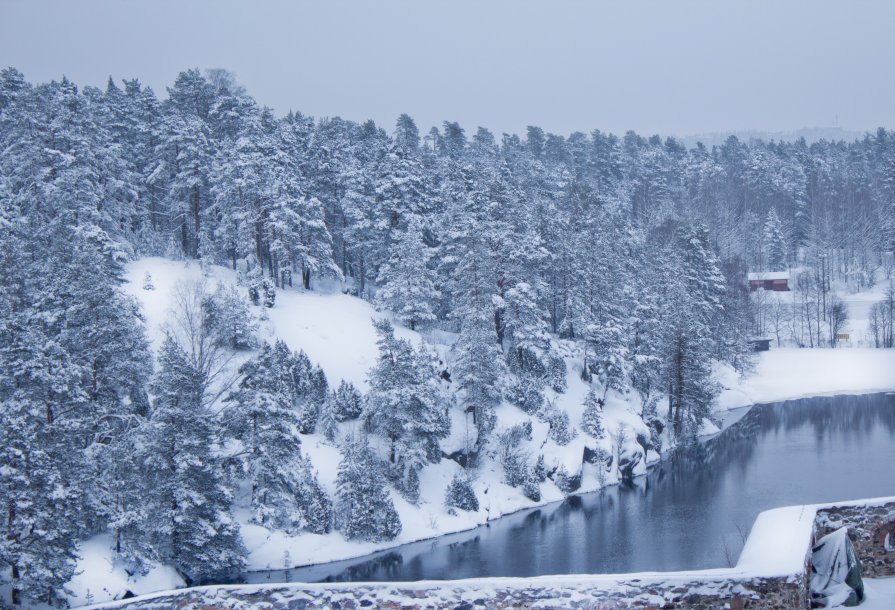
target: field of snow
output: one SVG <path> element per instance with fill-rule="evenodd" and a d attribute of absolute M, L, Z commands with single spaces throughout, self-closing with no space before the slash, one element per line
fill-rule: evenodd
<path fill-rule="evenodd" d="M 882 300 L 884 292 L 890 284 L 881 278 L 872 288 L 854 293 L 840 292 L 841 299 L 846 304 L 849 317 L 846 330 L 851 335 L 850 344 L 855 345 L 872 345 L 872 336 L 869 329 L 869 320 L 871 307 Z"/>
<path fill-rule="evenodd" d="M 878 270 L 875 285 L 869 288 L 853 292 L 842 282 L 833 282 L 832 292 L 845 304 L 848 318 L 841 332 L 849 335 L 849 340 L 841 342 L 841 347 L 873 347 L 873 337 L 869 326 L 870 311 L 873 305 L 881 301 L 892 280 L 886 280 L 882 271 Z M 787 315 L 791 315 L 790 311 L 793 301 L 798 296 L 795 291 L 752 293 L 752 298 L 764 303 L 767 308 L 772 309 L 775 302 L 786 303 Z M 773 322 L 773 314 L 769 312 L 765 314 L 765 324 L 764 333 L 766 337 L 776 339 Z M 780 330 L 781 334 L 780 338 L 784 345 L 791 343 L 785 322 Z"/>
<path fill-rule="evenodd" d="M 278 290 L 275 306 L 267 311 L 269 320 L 262 321 L 259 338 L 272 342 L 280 338 L 294 350 L 303 349 L 313 362 L 320 364 L 326 373 L 331 386 L 337 386 L 341 379 L 352 382 L 363 392 L 367 389 L 366 372 L 374 365 L 377 354 L 376 338 L 372 320 L 382 318 L 367 302 L 337 291 L 330 293 L 296 290 Z M 137 260 L 128 266 L 124 290 L 142 303 L 148 334 L 156 349 L 164 338 L 164 330 L 172 304 L 172 296 L 178 283 L 203 281 L 212 292 L 219 282 L 236 284 L 236 272 L 220 266 L 201 266 L 193 261 L 176 261 L 160 258 L 150 257 Z M 396 336 L 420 342 L 419 334 L 396 325 Z M 155 290 L 143 290 L 143 279 L 147 272 L 151 275 Z M 261 308 L 254 308 L 257 317 L 261 316 Z"/>
<path fill-rule="evenodd" d="M 866 348 L 822 348 L 818 349 L 776 348 L 772 347 L 770 351 L 759 353 L 756 368 L 753 375 L 744 378 L 727 366 L 716 366 L 716 377 L 723 389 L 716 403 L 719 410 L 733 409 L 759 403 L 774 402 L 821 395 L 850 394 L 895 391 L 895 350 Z"/>
<path fill-rule="evenodd" d="M 448 459 L 426 467 L 420 475 L 420 504 L 411 505 L 395 492 L 391 494 L 403 525 L 402 533 L 393 541 L 379 544 L 348 542 L 339 533 L 290 535 L 251 524 L 244 493 L 235 510 L 248 552 L 248 570 L 278 569 L 357 557 L 393 546 L 469 529 L 514 511 L 560 500 L 565 496 L 549 479 L 541 485 L 541 502 L 535 503 L 525 498 L 520 489 L 503 484 L 503 470 L 492 455 L 476 473 L 473 485 L 481 504 L 478 512 L 449 515 L 443 507 L 444 490 L 460 466 Z M 251 308 L 260 321 L 259 337 L 268 341 L 282 339 L 294 350 L 303 349 L 326 373 L 332 387 L 344 379 L 367 391 L 366 376 L 378 356 L 372 320 L 384 316 L 365 301 L 334 290 L 330 293 L 310 292 L 296 288 L 278 291 L 273 309 Z M 774 349 L 760 355 L 755 376 L 743 379 L 729 367 L 717 366 L 716 377 L 725 389 L 717 402 L 719 410 L 810 395 L 895 390 L 895 350 L 847 349 Z M 604 412 L 605 438 L 596 441 L 578 430 L 588 385 L 580 379 L 581 365 L 573 350 L 568 349 L 568 390 L 560 396 L 548 391 L 548 398 L 568 414 L 577 434 L 567 446 L 560 446 L 548 437 L 548 425 L 506 403 L 497 408 L 498 430 L 532 419 L 532 439 L 523 445 L 533 458 L 543 454 L 548 467 L 563 465 L 571 474 L 581 469 L 581 494 L 618 481 L 618 471 L 598 472 L 596 466 L 581 463 L 585 444 L 613 453 L 614 438 L 623 430 L 630 450 L 639 451 L 635 435 L 649 433 L 641 418 L 638 398 L 609 392 Z M 129 265 L 124 290 L 141 302 L 151 344 L 157 349 L 162 340 L 177 283 L 204 280 L 212 291 L 218 282 L 236 283 L 236 273 L 226 268 L 158 258 L 143 258 Z M 178 576 L 162 565 L 144 577 L 131 578 L 112 564 L 110 542 L 100 535 L 81 546 L 80 573 L 71 583 L 73 605 L 109 599 L 125 590 L 144 592 L 180 585 Z M 333 495 L 340 451 L 320 435 L 303 435 L 301 444 L 314 465 L 321 483 Z M 446 453 L 464 447 L 471 425 L 459 408 L 452 411 L 452 435 L 441 444 Z M 432 347 L 444 360 L 454 337 L 444 332 L 426 335 Z M 652 451 L 634 468 L 637 475 L 660 457 Z M 420 343 L 421 335 L 395 324 L 397 335 Z M 244 351 L 230 364 L 233 370 L 252 354 Z M 145 274 L 151 274 L 154 290 L 143 289 Z M 704 433 L 717 432 L 717 428 L 707 422 Z M 345 422 L 345 433 L 356 423 Z"/>

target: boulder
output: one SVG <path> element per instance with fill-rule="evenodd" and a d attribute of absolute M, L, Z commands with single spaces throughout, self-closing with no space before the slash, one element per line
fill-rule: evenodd
<path fill-rule="evenodd" d="M 841 605 L 848 606 L 856 606 L 864 600 L 864 589 L 862 577 L 862 566 L 856 555 L 846 527 L 842 527 L 821 538 L 812 549 L 811 576 L 810 586 L 812 598 L 828 607 Z"/>
<path fill-rule="evenodd" d="M 644 459 L 644 452 L 642 447 L 634 445 L 627 445 L 619 457 L 618 468 L 620 478 L 626 481 L 632 480 L 634 476 L 634 470 Z"/>

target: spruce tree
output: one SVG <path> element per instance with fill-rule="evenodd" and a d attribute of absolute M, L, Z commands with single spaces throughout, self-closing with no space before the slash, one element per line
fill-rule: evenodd
<path fill-rule="evenodd" d="M 382 470 L 372 451 L 365 441 L 347 441 L 343 448 L 343 458 L 338 470 L 335 515 L 336 528 L 349 540 L 376 542 L 394 539 L 401 531 L 401 522 L 388 491 L 383 483 Z"/>
<path fill-rule="evenodd" d="M 337 421 L 346 421 L 357 418 L 362 414 L 363 406 L 363 397 L 357 389 L 352 383 L 342 380 L 337 390 L 334 391 L 332 398 L 334 401 L 335 413 Z"/>
<path fill-rule="evenodd" d="M 582 416 L 581 427 L 584 432 L 593 437 L 598 439 L 605 437 L 605 431 L 603 427 L 602 421 L 603 399 L 600 398 L 592 387 L 585 398 L 584 409 Z"/>
<path fill-rule="evenodd" d="M 786 241 L 784 236 L 782 224 L 775 210 L 771 208 L 768 213 L 763 232 L 767 265 L 767 270 L 772 272 L 781 271 L 785 271 L 787 267 L 787 250 Z"/>
<path fill-rule="evenodd" d="M 415 222 L 410 225 L 394 244 L 388 260 L 383 266 L 377 279 L 382 286 L 376 293 L 376 304 L 378 308 L 392 311 L 398 319 L 407 324 L 411 329 L 415 329 L 417 323 L 430 321 L 436 318 L 434 311 L 439 294 L 435 272 L 427 266 L 432 255 L 424 242 L 420 224 Z"/>
<path fill-rule="evenodd" d="M 147 503 L 150 508 L 153 540 L 161 561 L 172 564 L 189 584 L 196 584 L 241 571 L 245 563 L 245 552 L 237 526 L 230 512 L 232 493 L 225 481 L 220 462 L 213 452 L 214 426 L 210 413 L 203 408 L 203 376 L 173 339 L 169 335 L 159 352 L 159 369 L 152 383 L 153 400 L 152 409 L 142 446 L 146 452 L 145 465 L 153 489 Z"/>
<path fill-rule="evenodd" d="M 453 477 L 446 490 L 445 495 L 445 505 L 452 514 L 456 508 L 465 511 L 479 511 L 479 503 L 468 477 L 465 473 L 458 473 Z"/>
<path fill-rule="evenodd" d="M 389 462 L 393 476 L 397 477 L 402 489 L 409 498 L 416 499 L 418 472 L 427 462 L 437 463 L 441 458 L 440 440 L 448 435 L 447 400 L 440 386 L 438 374 L 430 358 L 424 351 L 415 349 L 408 341 L 396 338 L 391 323 L 382 320 L 373 322 L 378 335 L 379 357 L 369 376 L 370 388 L 365 416 L 372 429 L 386 437 L 390 445 Z"/>
<path fill-rule="evenodd" d="M 9 569 L 13 604 L 20 604 L 26 599 L 58 605 L 63 603 L 63 586 L 75 573 L 77 540 L 85 534 L 83 477 L 88 467 L 76 440 L 83 433 L 78 422 L 68 415 L 85 406 L 86 396 L 78 387 L 79 370 L 55 341 L 44 335 L 28 320 L 6 318 L 0 328 L 0 362 L 9 375 L 0 375 L 0 396 L 3 406 L 0 417 L 0 491 L 5 507 L 5 518 L 0 521 L 0 560 Z"/>
<path fill-rule="evenodd" d="M 235 350 L 243 350 L 256 346 L 256 335 L 258 324 L 250 310 L 248 302 L 240 291 L 234 286 L 220 283 L 215 291 L 203 301 L 203 308 L 206 319 L 205 323 L 210 327 L 216 341 L 220 344 Z"/>
<path fill-rule="evenodd" d="M 240 367 L 241 380 L 238 389 L 227 399 L 230 405 L 226 412 L 231 434 L 244 445 L 241 461 L 251 487 L 251 505 L 255 522 L 266 527 L 297 531 L 309 526 L 320 530 L 320 518 L 306 512 L 307 507 L 322 503 L 326 511 L 327 498 L 303 498 L 305 492 L 317 496 L 320 492 L 306 460 L 301 453 L 301 442 L 297 433 L 300 423 L 278 370 L 275 351 L 269 344 L 265 344 L 258 356 Z M 328 531 L 328 525 L 323 525 L 323 531 Z"/>
<path fill-rule="evenodd" d="M 676 436 L 689 442 L 694 440 L 700 429 L 703 421 L 710 414 L 711 404 L 718 390 L 711 377 L 711 365 L 714 349 L 712 330 L 714 323 L 723 310 L 722 300 L 725 290 L 724 278 L 719 269 L 717 258 L 709 244 L 707 231 L 702 225 L 682 229 L 675 244 L 677 251 L 668 254 L 677 262 L 678 274 L 669 284 L 671 307 L 667 310 L 669 329 L 667 370 L 669 393 L 669 418 Z"/>
<path fill-rule="evenodd" d="M 327 440 L 331 442 L 335 441 L 338 435 L 338 397 L 337 392 L 333 391 L 328 396 L 321 406 L 317 426 L 317 431 L 324 436 Z"/>
<path fill-rule="evenodd" d="M 494 331 L 493 319 L 488 319 L 481 311 L 473 311 L 462 319 L 459 338 L 453 347 L 455 359 L 451 378 L 456 382 L 458 390 L 462 391 L 461 400 L 467 410 L 472 410 L 474 422 L 478 431 L 476 446 L 482 446 L 495 425 L 494 409 L 501 400 L 505 369 L 502 353 L 498 345 Z"/>

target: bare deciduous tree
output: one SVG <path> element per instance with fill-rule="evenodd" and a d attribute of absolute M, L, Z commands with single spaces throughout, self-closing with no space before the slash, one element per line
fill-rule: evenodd
<path fill-rule="evenodd" d="M 207 407 L 211 407 L 227 392 L 236 380 L 236 374 L 229 366 L 234 356 L 233 352 L 218 340 L 206 312 L 205 303 L 209 296 L 206 284 L 203 280 L 179 281 L 173 292 L 172 305 L 165 328 L 166 332 L 175 340 L 188 356 L 193 367 L 202 373 L 204 378 L 203 404 Z"/>

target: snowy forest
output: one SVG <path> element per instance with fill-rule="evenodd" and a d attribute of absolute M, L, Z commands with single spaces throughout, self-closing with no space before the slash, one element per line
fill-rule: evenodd
<path fill-rule="evenodd" d="M 452 459 L 464 468 L 443 492 L 448 512 L 477 510 L 479 500 L 469 481 L 487 459 L 500 464 L 506 483 L 536 501 L 547 477 L 567 493 L 575 490 L 574 476 L 516 448 L 532 425 L 499 426 L 494 411 L 504 403 L 549 426 L 551 439 L 561 446 L 577 433 L 607 439 L 600 413 L 610 393 L 633 397 L 656 450 L 695 443 L 718 390 L 712 367 L 719 362 L 748 370 L 751 336 L 766 335 L 800 346 L 834 346 L 849 312 L 832 286 L 861 290 L 895 279 L 895 133 L 881 129 L 854 142 L 744 142 L 732 137 L 719 146 L 687 148 L 674 138 L 597 132 L 556 135 L 531 126 L 524 135 L 469 131 L 449 120 L 423 134 L 408 114 L 387 126 L 291 113 L 281 117 L 256 103 L 228 71 L 184 71 L 162 97 L 133 79 L 80 89 L 67 79 L 36 85 L 12 67 L 0 72 L 0 363 L 0 582 L 11 588 L 14 604 L 29 600 L 65 605 L 65 584 L 75 575 L 79 543 L 102 531 L 112 536 L 116 560 L 134 574 L 153 561 L 173 566 L 188 585 L 225 580 L 245 570 L 245 548 L 232 512 L 237 490 L 247 488 L 252 522 L 285 532 L 339 533 L 348 541 L 392 540 L 403 528 L 391 492 L 412 504 L 419 501 L 421 472 L 430 464 Z M 258 338 L 257 323 L 285 291 L 315 291 L 334 287 L 365 300 L 391 317 L 375 322 L 379 353 L 366 390 L 328 376 L 304 352 Z M 146 255 L 223 266 L 237 273 L 240 289 L 180 287 L 161 349 L 153 353 L 138 303 L 121 290 L 126 264 Z M 310 434 L 322 435 L 340 454 L 336 493 L 327 492 L 302 447 Z M 784 304 L 750 293 L 747 273 L 793 270 L 792 298 Z M 895 292 L 890 285 L 870 319 L 875 346 L 892 347 Z M 552 400 L 565 391 L 571 369 L 591 387 L 578 422 Z M 462 451 L 445 452 L 454 410 L 469 415 L 476 434 Z M 399 337 L 395 327 L 455 337 L 442 353 Z M 343 436 L 345 421 L 358 433 Z"/>

